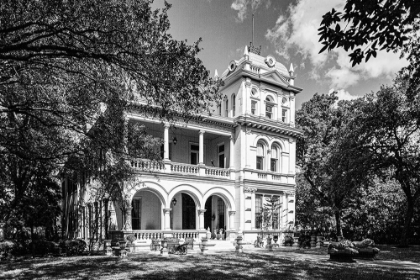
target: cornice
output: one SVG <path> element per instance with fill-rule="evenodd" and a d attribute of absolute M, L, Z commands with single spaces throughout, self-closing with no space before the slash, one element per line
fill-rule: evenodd
<path fill-rule="evenodd" d="M 245 61 L 240 65 L 242 65 L 241 69 L 239 69 L 228 76 L 224 79 L 224 87 L 230 86 L 230 85 L 234 83 L 241 78 L 247 78 L 247 77 L 257 81 L 266 83 L 281 88 L 285 90 L 291 91 L 296 94 L 297 94 L 303 90 L 304 89 L 288 84 L 286 85 L 267 78 L 265 77 L 267 73 L 261 74 L 256 73 L 251 71 L 252 70 L 245 70 L 243 66 L 247 63 L 251 63 L 251 61 L 247 60 L 249 61 Z M 277 71 L 272 71 L 270 72 L 275 72 L 279 74 L 284 80 L 286 80 L 294 77 L 287 77 Z"/>
<path fill-rule="evenodd" d="M 236 121 L 239 125 L 262 130 L 274 133 L 280 133 L 286 136 L 290 136 L 300 138 L 303 136 L 303 131 L 297 128 L 291 127 L 289 125 L 282 122 L 275 121 L 259 117 L 248 115 L 243 115 L 236 118 Z"/>

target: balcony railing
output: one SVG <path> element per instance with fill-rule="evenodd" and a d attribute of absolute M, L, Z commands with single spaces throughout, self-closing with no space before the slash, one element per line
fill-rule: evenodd
<path fill-rule="evenodd" d="M 162 239 L 170 236 L 174 238 L 192 238 L 196 239 L 199 238 L 200 230 L 132 230 L 130 231 L 114 231 L 110 232 L 112 237 L 116 239 L 121 239 L 125 236 L 131 234 L 135 236 L 137 240 L 142 241 L 150 241 L 154 239 Z M 205 231 L 201 231 L 201 233 L 205 233 Z"/>
<path fill-rule="evenodd" d="M 207 175 L 219 177 L 224 177 L 229 178 L 230 176 L 230 170 L 222 168 L 210 167 L 208 167 L 206 166 L 205 174 Z"/>
<path fill-rule="evenodd" d="M 181 163 L 171 163 L 171 172 L 176 173 L 187 174 L 191 174 L 198 175 L 199 173 L 199 167 L 196 165 L 187 164 Z"/>
<path fill-rule="evenodd" d="M 289 174 L 277 173 L 269 171 L 258 170 L 250 169 L 245 169 L 245 179 L 248 179 L 262 181 L 276 182 L 279 183 L 294 184 L 295 182 L 295 178 L 294 174 Z"/>
<path fill-rule="evenodd" d="M 136 169 L 142 170 L 159 171 L 164 170 L 165 168 L 164 164 L 158 162 L 145 159 L 136 159 L 131 161 L 131 166 Z"/>

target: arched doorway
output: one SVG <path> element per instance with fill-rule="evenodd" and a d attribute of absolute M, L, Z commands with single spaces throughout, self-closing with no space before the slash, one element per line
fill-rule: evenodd
<path fill-rule="evenodd" d="M 193 198 L 189 194 L 185 193 L 179 193 L 174 196 L 171 202 L 172 211 L 171 212 L 171 228 L 175 230 L 197 229 L 197 217 L 196 204 Z"/>
<path fill-rule="evenodd" d="M 205 209 L 207 210 L 204 214 L 204 228 L 207 229 L 209 228 L 212 233 L 215 230 L 224 229 L 225 231 L 227 227 L 226 222 L 226 205 L 224 201 L 220 196 L 216 195 L 212 195 L 206 200 L 205 205 Z"/>
<path fill-rule="evenodd" d="M 162 210 L 162 203 L 158 196 L 152 192 L 145 190 L 137 191 L 132 200 L 132 211 L 131 215 L 132 221 L 132 230 L 156 230 L 161 229 Z"/>

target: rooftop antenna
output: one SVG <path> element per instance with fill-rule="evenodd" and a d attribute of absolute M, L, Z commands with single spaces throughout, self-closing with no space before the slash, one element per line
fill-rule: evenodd
<path fill-rule="evenodd" d="M 254 13 L 252 13 L 252 46 L 254 42 Z"/>
<path fill-rule="evenodd" d="M 261 51 L 261 46 L 259 47 L 254 47 L 253 42 L 254 44 L 254 13 L 252 13 L 252 41 L 250 42 L 249 51 L 250 52 L 260 55 Z"/>

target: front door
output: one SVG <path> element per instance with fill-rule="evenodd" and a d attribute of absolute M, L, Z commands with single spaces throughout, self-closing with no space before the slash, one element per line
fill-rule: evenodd
<path fill-rule="evenodd" d="M 182 229 L 196 229 L 196 216 L 195 214 L 196 208 L 194 200 L 187 194 L 182 194 Z"/>

